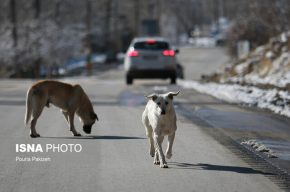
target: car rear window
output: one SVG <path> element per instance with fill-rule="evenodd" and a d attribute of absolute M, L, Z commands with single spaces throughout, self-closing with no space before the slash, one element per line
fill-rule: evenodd
<path fill-rule="evenodd" d="M 136 49 L 143 50 L 162 50 L 169 49 L 169 44 L 167 42 L 159 41 L 146 41 L 144 42 L 137 42 L 134 44 L 134 48 Z"/>

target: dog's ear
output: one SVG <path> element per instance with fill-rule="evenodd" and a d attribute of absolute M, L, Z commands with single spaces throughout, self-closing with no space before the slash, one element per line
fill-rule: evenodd
<path fill-rule="evenodd" d="M 146 98 L 151 99 L 154 101 L 158 98 L 157 94 L 153 93 L 154 94 L 151 94 L 147 96 L 145 96 Z"/>
<path fill-rule="evenodd" d="M 96 114 L 93 112 L 91 112 L 91 118 L 98 121 L 99 120 L 97 114 Z"/>
<path fill-rule="evenodd" d="M 171 92 L 167 93 L 168 98 L 173 99 L 173 96 L 177 96 L 180 92 L 180 90 L 177 92 Z"/>

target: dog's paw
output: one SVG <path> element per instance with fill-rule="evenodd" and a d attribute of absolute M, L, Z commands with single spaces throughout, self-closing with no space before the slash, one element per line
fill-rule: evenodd
<path fill-rule="evenodd" d="M 160 165 L 160 161 L 156 159 L 155 158 L 153 163 L 156 165 Z"/>
<path fill-rule="evenodd" d="M 74 136 L 78 136 L 77 137 L 82 135 L 79 133 L 75 133 Z"/>
<path fill-rule="evenodd" d="M 168 168 L 168 166 L 165 162 L 164 164 L 160 164 L 160 168 Z"/>
<path fill-rule="evenodd" d="M 153 152 L 155 151 L 150 149 L 149 153 L 151 157 L 154 157 L 155 152 Z"/>
<path fill-rule="evenodd" d="M 30 134 L 31 139 L 32 138 L 36 138 L 41 136 L 38 134 Z"/>
<path fill-rule="evenodd" d="M 154 161 L 152 162 L 156 165 L 159 165 L 160 163 L 160 161 L 157 153 L 155 153 L 154 157 Z"/>

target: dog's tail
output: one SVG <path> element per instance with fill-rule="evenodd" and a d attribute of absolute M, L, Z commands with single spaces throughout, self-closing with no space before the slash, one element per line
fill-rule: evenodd
<path fill-rule="evenodd" d="M 24 121 L 26 127 L 27 125 L 30 121 L 31 120 L 32 106 L 32 92 L 33 92 L 31 88 L 27 91 L 26 100 L 26 107 L 25 119 Z"/>

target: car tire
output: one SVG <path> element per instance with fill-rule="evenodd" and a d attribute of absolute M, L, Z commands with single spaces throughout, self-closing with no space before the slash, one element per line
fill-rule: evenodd
<path fill-rule="evenodd" d="M 184 71 L 182 65 L 178 64 L 177 65 L 177 77 L 181 79 L 184 79 Z"/>
<path fill-rule="evenodd" d="M 171 84 L 176 84 L 176 77 L 172 77 L 170 81 Z"/>
<path fill-rule="evenodd" d="M 133 83 L 133 78 L 127 75 L 126 78 L 126 84 L 128 85 L 132 85 Z"/>

